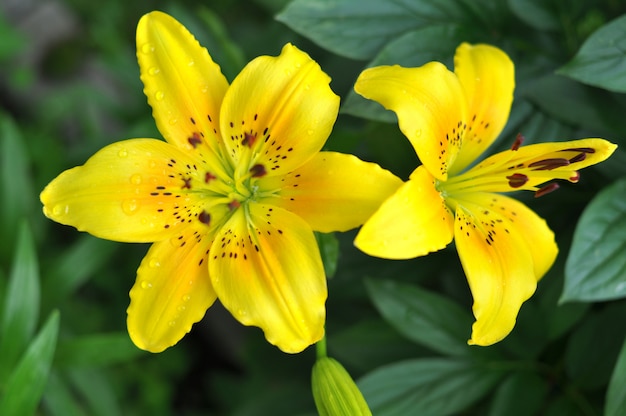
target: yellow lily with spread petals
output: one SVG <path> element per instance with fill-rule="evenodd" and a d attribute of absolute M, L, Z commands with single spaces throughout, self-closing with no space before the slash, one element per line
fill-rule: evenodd
<path fill-rule="evenodd" d="M 544 221 L 522 203 L 500 194 L 518 190 L 532 190 L 538 197 L 556 188 L 556 184 L 542 185 L 555 178 L 577 183 L 580 169 L 601 162 L 611 155 L 616 146 L 602 139 L 587 139 L 567 142 L 538 144 L 521 147 L 521 136 L 511 149 L 492 156 L 470 169 L 465 169 L 495 140 L 506 124 L 513 99 L 514 81 L 514 65 L 504 52 L 492 46 L 461 44 L 456 52 L 454 73 L 435 61 L 418 68 L 384 66 L 367 69 L 358 78 L 354 89 L 365 97 L 376 101 L 397 114 L 400 129 L 410 141 L 422 163 L 410 176 L 409 180 L 397 190 L 363 226 L 356 238 L 355 245 L 370 255 L 392 259 L 408 259 L 442 249 L 454 240 L 474 298 L 473 312 L 475 317 L 470 344 L 490 345 L 504 338 L 513 329 L 520 306 L 534 293 L 537 283 L 554 263 L 558 250 L 553 234 Z"/>
<path fill-rule="evenodd" d="M 155 139 L 133 139 L 111 144 L 95 154 L 84 165 L 63 172 L 46 187 L 41 195 L 46 217 L 105 239 L 126 242 L 154 242 L 137 271 L 137 280 L 130 293 L 127 324 L 130 337 L 139 348 L 157 353 L 179 341 L 218 298 L 239 322 L 260 327 L 269 342 L 292 354 L 323 338 L 327 292 L 322 262 L 313 231 L 342 231 L 361 225 L 391 193 L 401 185 L 401 180 L 373 163 L 366 163 L 350 155 L 320 151 L 330 133 L 337 116 L 339 99 L 329 87 L 329 78 L 309 56 L 288 43 L 278 57 L 261 56 L 248 64 L 230 85 L 210 56 L 181 24 L 166 14 L 152 11 L 140 20 L 137 30 L 137 53 L 145 92 L 158 127 L 167 142 Z"/>

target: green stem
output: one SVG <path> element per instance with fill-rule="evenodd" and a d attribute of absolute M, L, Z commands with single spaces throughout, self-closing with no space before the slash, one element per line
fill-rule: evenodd
<path fill-rule="evenodd" d="M 317 359 L 323 358 L 327 357 L 327 352 L 326 337 L 324 334 L 324 336 L 321 340 L 316 343 L 316 351 Z"/>

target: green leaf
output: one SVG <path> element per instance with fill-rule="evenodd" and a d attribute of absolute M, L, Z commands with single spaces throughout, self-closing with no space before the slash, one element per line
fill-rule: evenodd
<path fill-rule="evenodd" d="M 560 28 L 560 24 L 559 19 L 554 10 L 550 10 L 551 3 L 544 0 L 508 0 L 508 3 L 512 12 L 519 18 L 527 24 L 535 29 L 542 30 L 554 30 Z"/>
<path fill-rule="evenodd" d="M 38 263 L 31 232 L 26 222 L 22 222 L 20 226 L 16 249 L 4 303 L 0 332 L 0 384 L 5 381 L 9 373 L 28 344 L 34 333 L 39 317 L 40 293 Z"/>
<path fill-rule="evenodd" d="M 0 253 L 10 253 L 13 249 L 13 243 L 16 239 L 17 229 L 21 219 L 32 210 L 34 193 L 30 174 L 28 153 L 24 145 L 24 141 L 16 125 L 12 119 L 0 112 L 0 201 L 0 226 L 3 232 L 3 237 L 0 241 Z"/>
<path fill-rule="evenodd" d="M 472 347 L 467 346 L 467 340 L 470 334 L 472 319 L 466 311 L 452 301 L 438 294 L 432 293 L 413 285 L 395 282 L 391 280 L 367 280 L 366 285 L 369 295 L 377 309 L 389 324 L 409 339 L 443 354 L 455 356 L 466 356 L 472 353 Z"/>
<path fill-rule="evenodd" d="M 489 416 L 498 416 L 502 415 L 513 416 L 522 416 L 540 414 L 540 410 L 549 390 L 549 387 L 546 380 L 533 373 L 527 372 L 518 372 L 510 375 L 498 386 L 494 395 L 489 411 Z"/>
<path fill-rule="evenodd" d="M 96 367 L 115 364 L 131 360 L 144 353 L 143 351 L 138 349 L 130 340 L 127 333 L 112 333 L 110 334 L 103 334 L 86 336 L 60 342 L 58 348 L 55 364 L 59 367 Z"/>
<path fill-rule="evenodd" d="M 465 20 L 467 10 L 459 6 L 460 2 L 453 0 L 403 0 L 391 1 L 369 0 L 294 0 L 276 18 L 295 31 L 309 38 L 321 46 L 339 55 L 355 59 L 372 59 L 382 47 L 393 39 L 413 29 L 439 24 L 445 22 Z"/>
<path fill-rule="evenodd" d="M 565 354 L 565 368 L 568 375 L 579 386 L 586 389 L 596 389 L 608 383 L 623 341 L 626 334 L 626 328 L 623 324 L 626 313 L 626 301 L 608 303 L 602 310 L 592 312 L 578 325 L 569 338 Z"/>
<path fill-rule="evenodd" d="M 360 415 L 367 416 L 371 416 L 372 414 L 361 393 L 350 375 L 342 365 L 335 359 L 328 357 L 321 357 L 315 362 L 312 372 L 312 377 L 311 382 L 313 395 L 317 410 L 320 416 L 351 415 L 356 416 Z"/>
<path fill-rule="evenodd" d="M 339 256 L 339 243 L 334 233 L 322 233 L 316 232 L 315 235 L 319 248 L 327 278 L 332 278 L 336 272 Z"/>
<path fill-rule="evenodd" d="M 491 368 L 486 364 L 455 359 L 431 358 L 402 361 L 377 369 L 360 379 L 357 383 L 372 411 L 376 416 L 411 415 L 446 415 L 458 413 L 487 394 L 502 377 L 502 372 Z"/>
<path fill-rule="evenodd" d="M 0 400 L 0 415 L 29 415 L 34 414 L 45 388 L 55 349 L 59 325 L 59 315 L 58 311 L 53 311 L 35 339 L 31 344 L 8 380 Z"/>
<path fill-rule="evenodd" d="M 616 364 L 613 371 L 609 384 L 606 397 L 605 411 L 604 416 L 620 416 L 626 414 L 626 389 L 623 387 L 626 386 L 626 340 L 623 344 Z"/>
<path fill-rule="evenodd" d="M 87 414 L 96 416 L 116 416 L 122 414 L 113 388 L 109 380 L 100 372 L 83 369 L 68 371 L 72 386 L 79 394 L 89 410 Z"/>
<path fill-rule="evenodd" d="M 626 92 L 626 14 L 608 23 L 593 33 L 584 43 L 573 59 L 564 66 L 557 72 L 584 83 L 616 92 Z"/>
<path fill-rule="evenodd" d="M 43 407 L 46 409 L 46 415 L 56 416 L 77 415 L 85 414 L 81 409 L 79 402 L 74 396 L 70 386 L 68 384 L 58 373 L 52 370 L 49 375 L 45 391 L 42 400 Z"/>
<path fill-rule="evenodd" d="M 566 262 L 565 273 L 565 282 L 561 301 L 577 301 L 606 300 L 626 297 L 626 256 L 623 255 L 626 249 L 626 179 L 622 179 L 605 189 L 596 196 L 584 211 L 576 228 L 571 248 Z"/>

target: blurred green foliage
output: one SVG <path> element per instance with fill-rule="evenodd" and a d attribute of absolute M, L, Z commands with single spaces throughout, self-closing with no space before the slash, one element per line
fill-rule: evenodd
<path fill-rule="evenodd" d="M 91 415 L 296 415 L 315 414 L 309 376 L 315 359 L 313 347 L 298 356 L 285 355 L 266 343 L 259 329 L 244 328 L 216 305 L 180 344 L 156 356 L 137 350 L 126 336 L 125 312 L 136 269 L 148 246 L 105 242 L 44 219 L 37 195 L 59 172 L 80 164 L 105 144 L 131 137 L 159 137 L 144 96 L 135 58 L 134 27 L 142 14 L 157 8 L 171 14 L 191 29 L 231 81 L 247 61 L 261 54 L 277 55 L 283 44 L 290 41 L 309 53 L 333 79 L 332 87 L 342 98 L 342 112 L 326 147 L 376 162 L 405 178 L 419 161 L 390 113 L 350 92 L 355 79 L 364 67 L 383 63 L 416 66 L 435 59 L 450 65 L 454 50 L 461 41 L 492 43 L 504 49 L 516 63 L 517 85 L 510 122 L 491 152 L 509 147 L 518 132 L 530 143 L 602 136 L 621 146 L 607 163 L 585 170 L 578 185 L 564 184 L 557 193 L 535 200 L 528 194 L 519 197 L 546 219 L 556 234 L 561 254 L 532 299 L 523 306 L 514 332 L 501 343 L 484 349 L 465 345 L 471 329 L 471 297 L 454 248 L 411 261 L 387 261 L 366 257 L 352 246 L 353 233 L 319 237 L 329 275 L 328 350 L 356 379 L 374 414 L 458 414 L 622 415 L 625 410 L 626 349 L 624 344 L 626 305 L 626 194 L 623 179 L 626 175 L 626 33 L 625 6 L 618 0 L 443 0 L 228 0 L 203 3 L 152 0 L 147 2 L 67 0 L 63 2 L 7 2 L 0 7 L 0 325 L 0 414 Z"/>

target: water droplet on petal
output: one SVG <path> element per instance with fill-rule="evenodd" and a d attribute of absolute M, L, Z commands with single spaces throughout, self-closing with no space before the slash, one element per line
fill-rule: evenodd
<path fill-rule="evenodd" d="M 308 135 L 313 135 L 314 131 L 315 130 L 310 129 L 307 131 Z"/>
<path fill-rule="evenodd" d="M 130 179 L 131 183 L 137 185 L 141 184 L 142 180 L 142 178 L 140 174 L 133 174 Z"/>
<path fill-rule="evenodd" d="M 55 205 L 52 210 L 53 215 L 58 216 L 67 214 L 69 211 L 69 207 L 68 205 L 58 204 L 60 205 Z"/>
<path fill-rule="evenodd" d="M 141 282 L 140 286 L 144 289 L 148 289 L 152 288 L 152 283 L 148 281 L 145 280 Z"/>
<path fill-rule="evenodd" d="M 173 320 L 169 322 L 169 326 L 172 327 L 176 326 L 176 322 L 177 321 Z"/>
<path fill-rule="evenodd" d="M 190 60 L 188 63 L 188 66 L 192 66 L 196 63 L 195 62 L 194 60 Z"/>
<path fill-rule="evenodd" d="M 190 295 L 184 295 L 183 297 L 183 301 L 186 302 L 190 301 L 191 297 Z"/>
<path fill-rule="evenodd" d="M 165 95 L 163 91 L 157 91 L 155 94 L 155 99 L 158 101 L 164 100 L 163 99 Z"/>
<path fill-rule="evenodd" d="M 150 160 L 149 164 L 149 168 L 154 168 L 156 166 L 156 162 L 154 160 Z"/>
<path fill-rule="evenodd" d="M 149 267 L 154 268 L 160 267 L 160 263 L 158 259 L 154 258 L 151 258 L 149 261 Z"/>
<path fill-rule="evenodd" d="M 422 131 L 421 129 L 417 129 L 414 133 L 415 137 L 418 138 L 422 135 Z"/>
<path fill-rule="evenodd" d="M 178 120 L 177 118 L 172 118 L 169 120 L 169 124 L 173 126 L 173 125 L 177 124 Z"/>
<path fill-rule="evenodd" d="M 120 151 L 119 149 L 118 155 L 120 158 L 124 158 L 128 156 L 128 153 L 126 149 L 121 149 Z"/>
<path fill-rule="evenodd" d="M 153 76 L 154 76 L 160 73 L 160 69 L 157 67 L 150 67 L 148 71 L 149 74 Z"/>
<path fill-rule="evenodd" d="M 187 308 L 183 305 L 179 305 L 177 308 L 178 311 L 180 312 L 184 312 L 186 309 Z"/>
<path fill-rule="evenodd" d="M 240 309 L 237 311 L 239 316 L 245 316 L 247 315 L 247 311 L 243 309 Z"/>
<path fill-rule="evenodd" d="M 137 212 L 139 205 L 136 199 L 129 199 L 131 200 L 126 200 L 122 202 L 122 209 L 126 214 L 131 215 Z"/>
<path fill-rule="evenodd" d="M 141 50 L 144 54 L 148 54 L 153 52 L 154 50 L 154 45 L 153 45 L 150 43 L 146 43 L 142 45 Z"/>

